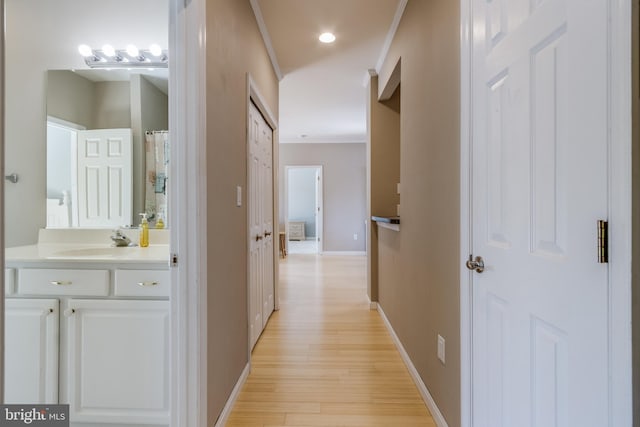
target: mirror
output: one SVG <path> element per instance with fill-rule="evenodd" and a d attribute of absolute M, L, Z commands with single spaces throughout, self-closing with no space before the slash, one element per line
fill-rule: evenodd
<path fill-rule="evenodd" d="M 48 70 L 47 75 L 46 105 L 47 109 L 47 181 L 46 198 L 47 228 L 85 227 L 110 228 L 139 224 L 139 213 L 146 212 L 152 228 L 160 217 L 167 225 L 167 187 L 169 154 L 168 127 L 168 75 L 166 69 L 135 70 L 92 70 Z"/>

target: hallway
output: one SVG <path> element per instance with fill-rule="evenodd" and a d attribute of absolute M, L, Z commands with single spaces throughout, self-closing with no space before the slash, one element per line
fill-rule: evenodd
<path fill-rule="evenodd" d="M 347 256 L 292 255 L 280 262 L 280 310 L 273 314 L 252 355 L 252 370 L 229 418 L 228 426 L 436 426 L 415 386 L 378 313 L 369 309 L 366 297 L 365 257 Z"/>

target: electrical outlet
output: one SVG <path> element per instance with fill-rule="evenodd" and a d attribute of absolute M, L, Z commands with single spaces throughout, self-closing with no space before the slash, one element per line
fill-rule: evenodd
<path fill-rule="evenodd" d="M 358 234 L 356 233 L 353 234 L 353 239 L 356 240 L 358 240 Z"/>
<path fill-rule="evenodd" d="M 440 361 L 441 361 L 444 366 L 445 362 L 445 340 L 442 336 L 438 334 L 437 339 L 437 356 Z"/>

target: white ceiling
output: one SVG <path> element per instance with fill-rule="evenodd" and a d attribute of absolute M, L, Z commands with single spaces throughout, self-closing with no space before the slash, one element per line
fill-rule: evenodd
<path fill-rule="evenodd" d="M 407 0 L 251 0 L 268 49 L 271 49 L 274 68 L 281 73 L 279 116 L 279 133 L 281 142 L 364 142 L 366 138 L 366 93 L 364 84 L 368 69 L 378 69 L 380 58 L 385 54 Z M 333 32 L 337 38 L 335 43 L 327 45 L 318 41 L 319 34 L 326 31 Z"/>

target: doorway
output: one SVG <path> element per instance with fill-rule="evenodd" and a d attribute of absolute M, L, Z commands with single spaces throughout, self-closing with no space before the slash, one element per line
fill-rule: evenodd
<path fill-rule="evenodd" d="M 301 166 L 294 165 L 285 167 L 285 218 L 287 253 L 292 254 L 317 254 L 322 253 L 323 209 L 322 205 L 323 195 L 322 187 L 323 179 L 323 171 L 322 166 Z"/>

